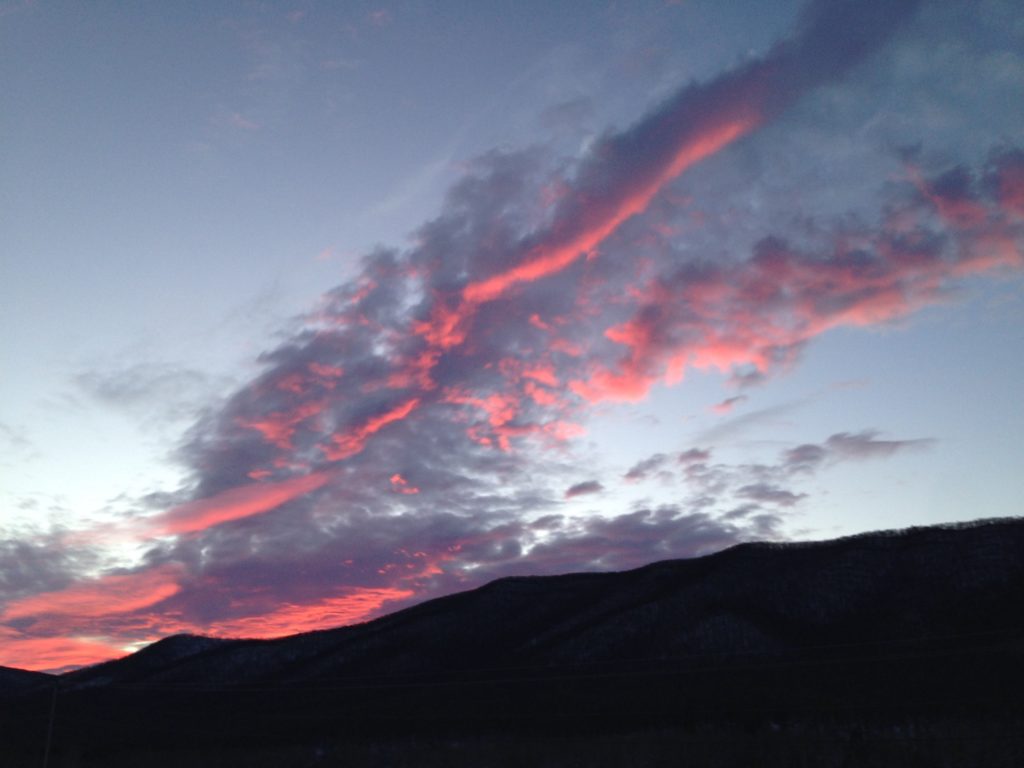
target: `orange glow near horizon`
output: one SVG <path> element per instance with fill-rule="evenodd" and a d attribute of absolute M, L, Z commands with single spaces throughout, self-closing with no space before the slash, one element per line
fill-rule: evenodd
<path fill-rule="evenodd" d="M 154 627 L 155 635 L 145 642 L 154 642 L 173 633 L 187 632 L 213 637 L 267 639 L 360 623 L 382 615 L 382 609 L 389 603 L 406 600 L 415 596 L 415 590 L 396 587 L 356 587 L 348 590 L 342 595 L 305 603 L 288 603 L 261 614 L 220 621 L 208 626 L 178 621 L 158 622 Z M 32 636 L 7 627 L 0 627 L 0 665 L 33 671 L 60 672 L 125 656 L 130 652 L 126 649 L 92 637 Z M 146 607 L 154 603 L 140 600 L 135 605 L 121 604 L 124 612 Z M 66 593 L 86 594 L 94 585 L 70 588 Z M 417 576 L 428 576 L 439 571 L 426 567 Z M 106 614 L 87 608 L 92 613 L 78 614 L 96 618 Z"/>
<path fill-rule="evenodd" d="M 263 614 L 221 621 L 209 629 L 210 636 L 233 638 L 271 638 L 323 629 L 328 629 L 363 622 L 380 615 L 380 610 L 388 603 L 408 599 L 415 595 L 414 590 L 392 587 L 364 587 L 351 589 L 341 596 L 328 598 L 307 604 L 287 603 L 281 607 Z"/>
<path fill-rule="evenodd" d="M 106 661 L 126 655 L 127 651 L 99 640 L 70 637 L 31 637 L 12 632 L 2 632 L 0 636 L 0 665 L 31 671 L 55 673 Z"/>
<path fill-rule="evenodd" d="M 158 603 L 178 593 L 180 589 L 177 579 L 181 569 L 172 565 L 132 574 L 110 574 L 95 579 L 74 584 L 62 590 L 36 594 L 10 602 L 0 615 L 2 621 L 45 616 L 98 617 L 136 611 Z"/>

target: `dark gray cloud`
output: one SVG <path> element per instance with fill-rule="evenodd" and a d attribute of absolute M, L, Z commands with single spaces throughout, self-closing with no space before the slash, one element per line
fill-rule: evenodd
<path fill-rule="evenodd" d="M 768 503 L 783 507 L 790 507 L 805 498 L 806 494 L 801 493 L 797 494 L 785 489 L 766 483 L 753 483 L 739 488 L 736 493 L 740 497 L 760 503 Z"/>
<path fill-rule="evenodd" d="M 852 434 L 844 432 L 831 435 L 825 442 L 825 447 L 833 454 L 840 458 L 858 459 L 882 457 L 887 457 L 897 452 L 912 449 L 927 448 L 935 443 L 935 439 L 893 440 L 881 440 L 876 437 L 879 433 L 873 429 Z"/>
<path fill-rule="evenodd" d="M 612 517 L 595 517 L 572 524 L 530 549 L 530 563 L 549 573 L 601 569 L 621 570 L 659 559 L 694 556 L 718 550 L 751 538 L 776 536 L 775 528 L 765 520 L 750 526 L 739 526 L 707 513 L 687 511 L 675 505 L 665 505 L 654 508 L 645 508 Z"/>
<path fill-rule="evenodd" d="M 831 435 L 822 444 L 802 444 L 783 453 L 782 466 L 791 473 L 812 472 L 827 462 L 888 457 L 898 452 L 928 448 L 935 443 L 935 439 L 891 440 L 877 439 L 879 432 L 875 430 L 864 430 L 857 433 L 842 432 Z"/>
<path fill-rule="evenodd" d="M 677 456 L 678 461 L 683 464 L 702 463 L 709 461 L 711 456 L 711 451 L 706 449 L 692 448 L 683 451 Z"/>
<path fill-rule="evenodd" d="M 817 470 L 829 455 L 829 451 L 824 446 L 816 444 L 802 444 L 794 448 L 787 450 L 784 455 L 784 465 L 792 472 L 799 472 L 803 471 L 812 472 Z"/>
<path fill-rule="evenodd" d="M 574 484 L 567 489 L 565 493 L 565 498 L 574 498 L 579 496 L 596 494 L 600 493 L 604 490 L 604 486 L 599 481 L 591 480 Z"/>
<path fill-rule="evenodd" d="M 73 545 L 64 532 L 57 531 L 48 533 L 32 533 L 14 538 L 0 539 L 0 615 L 5 603 L 30 594 L 62 589 L 73 581 L 84 570 L 96 566 L 100 559 L 98 552 L 87 547 Z"/>
<path fill-rule="evenodd" d="M 644 479 L 650 474 L 664 467 L 669 460 L 669 458 L 666 454 L 658 453 L 633 465 L 624 475 L 624 479 L 632 481 L 636 481 Z"/>
<path fill-rule="evenodd" d="M 795 486 L 828 466 L 846 461 L 889 457 L 901 452 L 926 448 L 935 443 L 934 439 L 892 440 L 878 439 L 878 430 L 864 430 L 856 433 L 843 432 L 833 434 L 820 443 L 805 443 L 781 451 L 776 462 L 756 464 L 733 464 L 711 461 L 711 451 L 692 448 L 678 454 L 680 469 L 679 481 L 684 491 L 682 506 L 691 511 L 711 511 L 725 521 L 753 520 L 757 513 L 776 515 L 764 511 L 765 506 L 771 509 L 792 508 L 810 495 Z M 659 452 L 636 464 L 623 478 L 628 481 L 644 475 L 644 467 L 662 467 L 667 457 Z"/>

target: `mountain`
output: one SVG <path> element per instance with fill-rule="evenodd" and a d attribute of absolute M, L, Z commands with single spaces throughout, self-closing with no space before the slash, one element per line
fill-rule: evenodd
<path fill-rule="evenodd" d="M 276 755 L 268 764 L 373 765 L 541 764 L 553 754 L 586 765 L 618 765 L 624 750 L 655 757 L 686 747 L 694 765 L 779 764 L 813 758 L 800 744 L 826 745 L 865 758 L 853 764 L 906 764 L 906 750 L 934 742 L 970 750 L 976 765 L 1020 765 L 1024 741 L 1011 739 L 1024 724 L 1024 519 L 867 534 L 824 542 L 784 544 L 747 543 L 703 558 L 659 562 L 628 572 L 500 579 L 478 589 L 430 601 L 368 623 L 265 641 L 172 636 L 125 658 L 61 676 L 59 735 L 76 765 L 155 765 L 262 765 L 255 755 Z M 19 728 L 0 731 L 27 761 L 46 718 L 46 697 L 28 692 L 17 698 Z M 495 762 L 513 744 L 526 751 L 518 758 Z M 724 739 L 737 746 L 713 750 Z"/>
<path fill-rule="evenodd" d="M 23 670 L 0 666 L 0 697 L 9 696 L 15 696 L 36 690 L 45 686 L 52 686 L 55 676 L 44 673 Z"/>

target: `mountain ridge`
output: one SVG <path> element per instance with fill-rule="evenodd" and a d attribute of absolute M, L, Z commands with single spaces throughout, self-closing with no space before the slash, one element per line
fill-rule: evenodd
<path fill-rule="evenodd" d="M 126 657 L 61 675 L 21 678 L 34 683 L 0 699 L 0 750 L 10 766 L 36 766 L 51 729 L 59 765 L 118 768 L 136 765 L 247 768 L 275 765 L 345 766 L 675 765 L 684 751 L 692 766 L 763 765 L 981 765 L 1010 768 L 1024 764 L 1024 692 L 1024 517 L 857 535 L 819 542 L 742 544 L 704 557 L 661 561 L 627 571 L 510 577 L 419 604 L 365 623 L 266 640 L 170 636 Z"/>
<path fill-rule="evenodd" d="M 878 580 L 887 573 L 913 577 L 925 565 L 907 560 L 935 559 L 936 554 L 921 555 L 931 547 L 953 557 L 957 547 L 969 568 L 956 579 L 944 579 L 952 597 L 967 574 L 985 581 L 985 562 L 998 562 L 1006 573 L 1024 579 L 1012 566 L 1015 551 L 1024 562 L 1024 521 L 1016 518 L 868 533 L 814 542 L 748 542 L 698 558 L 660 561 L 625 571 L 503 577 L 473 589 L 436 598 L 364 623 L 263 640 L 189 637 L 189 652 L 167 653 L 169 643 L 182 645 L 183 636 L 165 638 L 127 657 L 62 675 L 65 684 L 102 684 L 96 674 L 137 667 L 130 680 L 181 681 L 190 665 L 200 665 L 206 675 L 223 683 L 243 683 L 277 675 L 296 680 L 319 675 L 342 676 L 356 666 L 366 675 L 368 658 L 359 658 L 360 650 L 376 657 L 370 665 L 379 674 L 453 671 L 468 666 L 437 656 L 454 642 L 485 666 L 501 666 L 502 662 L 563 664 L 573 660 L 608 661 L 632 650 L 662 650 L 660 655 L 686 653 L 771 653 L 798 648 L 797 635 L 814 637 L 818 645 L 857 630 L 832 624 L 853 622 L 856 606 L 878 608 L 890 602 L 900 586 L 883 586 Z M 763 583 L 770 574 L 791 590 L 803 589 L 811 573 L 827 581 L 828 590 L 816 596 L 820 622 L 810 615 L 793 615 Z M 662 629 L 671 619 L 667 605 L 676 605 L 676 629 L 681 618 L 690 630 L 687 642 L 673 642 Z M 462 627 L 461 611 L 484 613 L 497 630 L 488 634 L 473 626 Z M 913 623 L 889 615 L 894 640 L 912 636 Z M 631 633 L 628 625 L 661 634 L 660 640 L 648 642 L 610 635 Z M 452 637 L 469 632 L 485 642 L 489 653 L 479 653 Z M 930 611 L 924 624 L 939 621 L 941 610 L 924 600 L 915 609 Z M 139 663 L 160 650 L 166 664 Z M 378 641 L 383 639 L 392 654 L 381 659 Z M 876 630 L 863 637 L 874 642 L 886 639 Z M 711 587 L 701 579 L 717 579 L 720 595 Z M 403 654 L 402 647 L 417 647 L 418 655 Z M 219 670 L 206 669 L 209 659 L 216 660 Z M 515 615 L 518 627 L 507 626 L 509 615 Z M 431 628 L 430 622 L 441 622 L 447 629 Z M 697 599 L 706 616 L 691 605 Z"/>

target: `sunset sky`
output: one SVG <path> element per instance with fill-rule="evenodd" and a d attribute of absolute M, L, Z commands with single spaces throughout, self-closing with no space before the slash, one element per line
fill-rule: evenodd
<path fill-rule="evenodd" d="M 52 671 L 115 657 L 172 633 L 267 637 L 356 622 L 506 575 L 617 569 L 712 552 L 742 541 L 826 538 L 869 530 L 1021 514 L 1024 486 L 1024 21 L 1015 0 L 747 2 L 647 0 L 576 2 L 199 2 L 135 4 L 0 0 L 0 665 Z"/>

